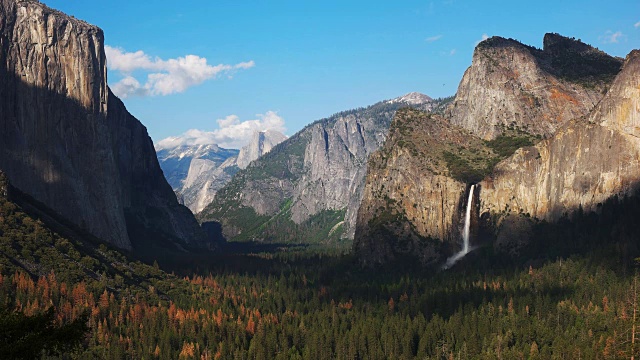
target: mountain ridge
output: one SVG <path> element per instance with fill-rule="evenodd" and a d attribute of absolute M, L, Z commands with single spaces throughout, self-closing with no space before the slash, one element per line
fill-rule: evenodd
<path fill-rule="evenodd" d="M 218 190 L 231 180 L 232 176 L 239 170 L 247 167 L 250 163 L 271 150 L 276 145 L 286 139 L 285 135 L 276 130 L 266 130 L 262 131 L 254 131 L 251 140 L 239 150 L 222 148 L 215 144 L 181 144 L 171 147 L 170 142 L 179 141 L 179 137 L 170 137 L 159 142 L 156 146 L 161 167 L 177 195 L 180 203 L 185 205 L 195 214 L 203 210 L 213 199 Z"/>
<path fill-rule="evenodd" d="M 622 60 L 608 55 L 577 40 L 554 34 L 546 34 L 542 51 L 512 39 L 493 37 L 479 43 L 474 51 L 472 64 L 465 72 L 454 100 L 446 111 L 446 116 L 452 124 L 463 127 L 485 140 L 492 140 L 511 128 L 534 135 L 549 136 L 567 121 L 587 115 L 600 99 L 622 64 Z M 580 51 L 571 51 L 574 47 Z"/>
<path fill-rule="evenodd" d="M 277 146 L 267 155 L 236 175 L 216 196 L 214 200 L 199 216 L 200 222 L 221 221 L 224 235 L 229 239 L 244 240 L 257 239 L 292 242 L 304 241 L 304 237 L 319 238 L 318 233 L 331 234 L 331 241 L 352 237 L 366 170 L 366 161 L 370 153 L 379 147 L 386 137 L 386 130 L 396 109 L 409 105 L 402 102 L 391 103 L 386 100 L 370 106 L 341 112 L 313 122 Z M 417 106 L 429 110 L 435 105 L 432 101 Z M 313 234 L 308 232 L 309 227 L 316 229 Z"/>

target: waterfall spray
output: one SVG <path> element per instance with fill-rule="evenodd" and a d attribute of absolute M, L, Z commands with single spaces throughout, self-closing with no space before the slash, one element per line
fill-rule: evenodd
<path fill-rule="evenodd" d="M 447 259 L 446 263 L 442 268 L 447 269 L 454 265 L 457 261 L 463 257 L 471 251 L 470 244 L 470 231 L 471 215 L 471 211 L 473 200 L 475 185 L 471 185 L 465 211 L 465 216 L 463 232 L 463 245 L 462 249 L 451 257 Z"/>

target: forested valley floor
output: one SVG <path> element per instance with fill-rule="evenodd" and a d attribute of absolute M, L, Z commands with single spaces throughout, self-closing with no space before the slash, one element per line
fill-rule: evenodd
<path fill-rule="evenodd" d="M 178 257 L 146 265 L 103 245 L 66 239 L 48 230 L 42 222 L 27 215 L 16 204 L 0 199 L 0 323 L 10 324 L 15 310 L 29 319 L 53 309 L 50 327 L 58 328 L 82 318 L 89 327 L 72 352 L 50 351 L 51 356 L 79 359 L 405 359 L 613 359 L 630 356 L 639 347 L 632 340 L 636 319 L 638 284 L 637 268 L 628 245 L 613 243 L 586 246 L 579 252 L 547 251 L 550 255 L 531 260 L 495 255 L 490 245 L 476 250 L 451 270 L 425 269 L 406 261 L 375 269 L 362 269 L 346 248 L 319 248 L 250 244 L 228 244 L 220 253 Z M 32 335 L 15 340 L 5 327 L 0 336 L 15 342 L 0 344 L 0 358 L 16 356 L 15 348 L 37 346 Z"/>

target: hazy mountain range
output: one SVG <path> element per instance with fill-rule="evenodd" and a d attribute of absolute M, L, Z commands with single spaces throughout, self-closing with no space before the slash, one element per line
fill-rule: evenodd
<path fill-rule="evenodd" d="M 221 148 L 215 144 L 199 144 L 189 145 L 179 137 L 172 137 L 159 142 L 156 146 L 157 155 L 162 169 L 170 184 L 176 193 L 180 202 L 186 206 L 194 213 L 198 213 L 212 201 L 217 191 L 227 183 L 238 170 L 246 168 L 250 163 L 269 151 L 276 145 L 286 139 L 285 135 L 275 130 L 267 130 L 265 131 L 255 131 L 249 143 L 239 150 Z"/>

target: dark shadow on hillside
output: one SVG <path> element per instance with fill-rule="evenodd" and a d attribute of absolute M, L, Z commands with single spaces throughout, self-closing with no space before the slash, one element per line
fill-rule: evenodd
<path fill-rule="evenodd" d="M 223 234 L 222 229 L 222 224 L 218 222 L 214 221 L 207 221 L 200 224 L 207 237 L 208 241 L 212 244 L 220 245 L 225 244 L 227 240 Z"/>
<path fill-rule="evenodd" d="M 621 70 L 623 59 L 609 55 L 583 42 L 579 39 L 565 37 L 554 33 L 547 33 L 544 37 L 544 45 L 542 50 L 510 38 L 492 37 L 477 44 L 479 49 L 492 47 L 497 48 L 517 46 L 526 48 L 534 57 L 540 67 L 556 77 L 590 88 L 610 83 Z"/>
<path fill-rule="evenodd" d="M 70 240 L 83 255 L 88 255 L 92 258 L 98 259 L 103 265 L 104 273 L 102 274 L 97 273 L 87 268 L 83 269 L 85 276 L 98 280 L 107 273 L 111 276 L 120 276 L 127 285 L 138 286 L 145 281 L 144 277 L 139 274 L 126 274 L 109 260 L 107 258 L 103 250 L 115 250 L 125 255 L 125 257 L 133 258 L 132 254 L 116 248 L 108 244 L 76 226 L 56 213 L 52 210 L 32 197 L 9 184 L 7 187 L 7 193 L 6 200 L 18 206 L 20 211 L 32 218 L 40 221 L 52 232 L 65 239 Z M 43 273 L 35 273 L 26 267 L 22 263 L 2 252 L 1 253 L 5 256 L 17 267 L 21 268 L 25 271 L 35 280 L 44 275 Z M 107 286 L 108 290 L 118 294 L 119 289 L 114 288 Z"/>

